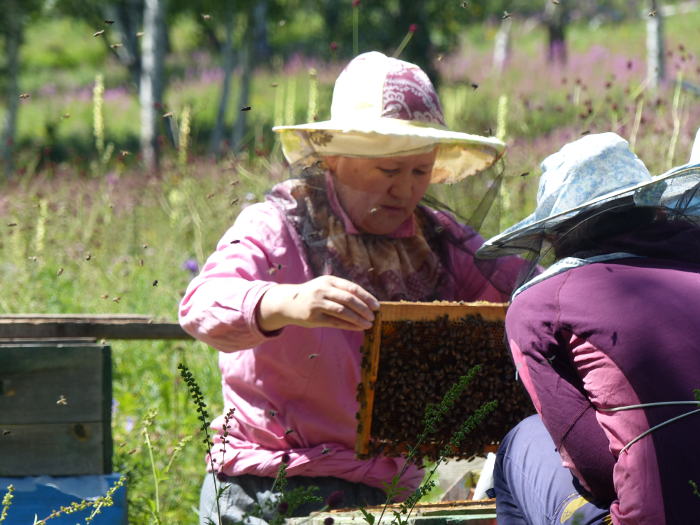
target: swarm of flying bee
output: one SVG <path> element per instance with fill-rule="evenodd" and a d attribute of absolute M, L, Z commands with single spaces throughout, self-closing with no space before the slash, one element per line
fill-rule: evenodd
<path fill-rule="evenodd" d="M 454 434 L 474 411 L 485 403 L 494 400 L 498 402 L 497 408 L 476 430 L 467 436 L 453 457 L 465 459 L 482 454 L 487 446 L 497 444 L 508 431 L 523 418 L 535 412 L 523 387 L 515 378 L 515 369 L 504 341 L 504 327 L 502 321 L 486 321 L 478 314 L 450 320 L 447 315 L 431 321 L 391 321 L 382 324 L 380 352 L 377 378 L 374 384 L 367 383 L 373 390 L 374 401 L 370 420 L 368 423 L 366 386 L 361 383 L 358 387 L 358 400 L 360 404 L 358 431 L 361 435 L 362 425 L 370 424 L 368 456 L 381 454 L 395 456 L 404 453 L 415 445 L 416 438 L 423 431 L 425 410 L 428 403 L 439 403 L 448 389 L 477 364 L 481 365 L 480 371 L 433 434 L 421 446 L 416 459 L 437 459 Z M 369 336 L 363 346 L 363 376 L 368 372 L 371 341 Z"/>

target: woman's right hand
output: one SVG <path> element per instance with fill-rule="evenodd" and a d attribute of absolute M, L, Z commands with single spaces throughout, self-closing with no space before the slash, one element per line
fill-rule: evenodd
<path fill-rule="evenodd" d="M 330 327 L 358 331 L 370 328 L 374 319 L 373 311 L 379 309 L 379 303 L 375 297 L 355 283 L 335 276 L 328 275 L 319 277 L 301 284 L 278 284 L 268 289 L 262 297 L 258 305 L 257 316 L 258 325 L 262 331 L 269 332 L 277 330 L 289 325 L 296 325 L 306 327 Z"/>

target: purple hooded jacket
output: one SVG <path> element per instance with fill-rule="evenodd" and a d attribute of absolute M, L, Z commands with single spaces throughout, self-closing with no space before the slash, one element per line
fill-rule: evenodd
<path fill-rule="evenodd" d="M 506 331 L 518 372 L 559 451 L 563 462 L 596 497 L 613 502 L 610 508 L 613 524 L 657 525 L 693 523 L 700 519 L 700 497 L 694 494 L 690 481 L 700 483 L 700 410 L 669 423 L 634 441 L 642 433 L 675 417 L 698 410 L 698 404 L 676 404 L 609 412 L 611 408 L 658 402 L 694 401 L 694 389 L 700 388 L 700 228 L 683 225 L 659 224 L 630 236 L 613 240 L 614 250 L 633 253 L 642 257 L 594 263 L 569 270 L 537 283 L 516 296 L 507 314 Z"/>

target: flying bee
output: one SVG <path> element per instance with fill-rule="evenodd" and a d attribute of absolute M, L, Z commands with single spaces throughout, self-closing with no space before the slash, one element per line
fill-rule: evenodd
<path fill-rule="evenodd" d="M 162 115 L 163 118 L 168 118 L 173 116 L 173 113 L 172 112 L 168 112 Z"/>
<path fill-rule="evenodd" d="M 96 31 L 92 36 L 95 37 L 97 37 L 104 34 L 105 32 L 105 30 L 104 29 Z"/>
<path fill-rule="evenodd" d="M 112 25 L 114 22 L 114 20 L 104 20 L 104 23 L 108 25 Z"/>
<path fill-rule="evenodd" d="M 511 15 L 508 11 L 504 11 L 502 17 L 500 18 L 505 19 L 507 19 L 511 17 Z"/>
<path fill-rule="evenodd" d="M 476 83 L 471 83 L 472 90 L 473 89 L 475 90 L 480 86 Z"/>
<path fill-rule="evenodd" d="M 252 109 L 251 106 L 245 106 L 241 108 L 241 111 L 250 111 Z"/>
<path fill-rule="evenodd" d="M 28 93 L 21 93 L 19 96 L 19 98 L 23 100 L 26 99 L 28 99 L 32 96 Z"/>
<path fill-rule="evenodd" d="M 210 14 L 202 13 L 201 16 L 203 20 L 207 21 L 211 19 L 211 15 Z"/>
<path fill-rule="evenodd" d="M 120 296 L 117 296 L 112 299 L 113 302 L 118 303 L 120 302 L 121 298 Z"/>
<path fill-rule="evenodd" d="M 144 34 L 144 32 L 142 31 L 140 31 L 136 33 L 136 37 L 139 38 L 143 36 Z"/>
<path fill-rule="evenodd" d="M 57 270 L 56 275 L 58 276 L 62 275 L 62 274 L 64 271 L 65 270 L 61 267 Z"/>
<path fill-rule="evenodd" d="M 153 287 L 157 287 L 158 285 L 158 281 L 157 279 L 153 281 L 152 285 Z"/>
<path fill-rule="evenodd" d="M 294 432 L 294 429 L 289 428 L 285 430 L 285 435 L 288 435 Z"/>
<path fill-rule="evenodd" d="M 313 353 L 308 355 L 308 359 L 310 360 L 314 359 L 320 355 L 317 353 Z"/>
<path fill-rule="evenodd" d="M 653 9 L 651 9 L 648 14 L 649 17 L 655 17 L 657 13 L 657 11 Z"/>
<path fill-rule="evenodd" d="M 92 258 L 92 256 L 90 252 L 88 252 L 85 257 L 86 262 L 87 261 L 90 261 Z"/>
<path fill-rule="evenodd" d="M 123 46 L 123 44 L 119 42 L 115 42 L 110 45 L 110 48 L 115 49 Z"/>
<path fill-rule="evenodd" d="M 67 400 L 63 394 L 61 394 L 56 402 L 57 405 L 59 405 L 63 406 L 68 405 L 68 401 Z"/>
<path fill-rule="evenodd" d="M 278 264 L 273 266 L 268 269 L 268 273 L 271 275 L 273 275 L 278 271 L 282 269 L 283 267 L 282 265 L 278 263 Z"/>
<path fill-rule="evenodd" d="M 71 117 L 70 113 L 64 113 L 62 116 L 63 119 L 67 119 Z"/>

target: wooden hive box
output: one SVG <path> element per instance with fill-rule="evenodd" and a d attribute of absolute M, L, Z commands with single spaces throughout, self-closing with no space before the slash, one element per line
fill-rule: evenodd
<path fill-rule="evenodd" d="M 109 346 L 92 342 L 25 342 L 0 342 L 0 476 L 71 475 L 101 474 L 111 472 L 112 443 L 111 430 L 111 355 Z"/>
<path fill-rule="evenodd" d="M 475 410 L 488 401 L 497 400 L 498 406 L 477 429 L 466 437 L 461 446 L 451 457 L 466 459 L 493 450 L 505 433 L 527 415 L 534 413 L 534 408 L 522 385 L 516 380 L 514 366 L 504 339 L 504 321 L 507 305 L 499 303 L 434 302 L 430 303 L 382 302 L 372 328 L 366 332 L 363 344 L 362 380 L 358 388 L 358 400 L 360 404 L 356 452 L 359 457 L 403 454 L 411 448 L 424 427 L 424 416 L 427 403 L 439 403 L 446 391 L 475 365 L 481 365 L 481 369 L 432 437 L 420 447 L 418 457 L 437 458 L 452 435 Z"/>

